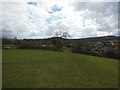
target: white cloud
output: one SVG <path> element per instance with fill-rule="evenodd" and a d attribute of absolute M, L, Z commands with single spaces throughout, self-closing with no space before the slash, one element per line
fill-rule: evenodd
<path fill-rule="evenodd" d="M 117 35 L 117 10 L 116 3 L 104 3 L 106 2 L 98 3 L 84 3 L 73 0 L 69 1 L 70 0 L 33 0 L 38 4 L 35 6 L 27 4 L 28 1 L 34 1 L 32 0 L 27 0 L 23 1 L 21 0 L 19 1 L 13 0 L 10 2 L 7 1 L 9 0 L 5 0 L 0 8 L 2 8 L 2 27 L 3 37 L 10 37 L 12 38 L 16 36 L 19 38 L 44 38 L 54 36 L 55 31 L 57 30 L 61 30 L 66 31 L 71 34 L 72 38 L 78 38 L 91 37 L 109 35 Z M 48 13 L 54 5 L 58 5 L 58 7 L 62 7 L 61 11 L 56 12 L 52 13 L 53 14 Z"/>

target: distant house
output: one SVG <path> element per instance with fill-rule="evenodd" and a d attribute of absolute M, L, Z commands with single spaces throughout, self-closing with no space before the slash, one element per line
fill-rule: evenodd
<path fill-rule="evenodd" d="M 5 46 L 4 49 L 11 49 L 13 47 L 9 46 Z"/>

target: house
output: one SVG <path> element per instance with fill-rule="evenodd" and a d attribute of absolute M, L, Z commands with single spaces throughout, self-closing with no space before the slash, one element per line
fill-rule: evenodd
<path fill-rule="evenodd" d="M 13 47 L 9 46 L 5 46 L 4 49 L 11 49 Z"/>

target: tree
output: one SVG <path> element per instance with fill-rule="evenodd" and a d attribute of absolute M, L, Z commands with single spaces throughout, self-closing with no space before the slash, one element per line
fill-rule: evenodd
<path fill-rule="evenodd" d="M 104 56 L 109 58 L 120 59 L 119 57 L 120 55 L 118 52 L 118 47 L 108 47 L 105 49 Z"/>
<path fill-rule="evenodd" d="M 65 40 L 68 36 L 69 37 L 71 36 L 66 32 L 61 31 L 57 31 L 55 32 L 55 36 L 52 41 L 52 42 L 55 47 L 57 51 L 61 51 L 62 50 L 65 45 L 66 47 L 66 43 Z"/>
<path fill-rule="evenodd" d="M 74 43 L 72 46 L 72 51 L 76 53 L 91 54 L 92 53 L 92 49 L 91 48 L 87 42 L 77 42 L 79 43 Z"/>
<path fill-rule="evenodd" d="M 69 33 L 68 35 L 68 32 L 63 32 L 62 37 L 66 39 L 67 37 L 71 37 Z"/>
<path fill-rule="evenodd" d="M 13 43 L 12 39 L 4 38 L 2 38 L 2 45 L 7 44 L 13 44 Z"/>
<path fill-rule="evenodd" d="M 55 33 L 55 37 L 59 37 L 67 39 L 65 38 L 70 37 L 71 37 L 69 33 L 65 31 L 66 32 L 59 30 L 61 31 L 56 31 Z"/>
<path fill-rule="evenodd" d="M 27 49 L 32 48 L 32 44 L 26 41 L 21 41 L 20 44 L 17 45 L 17 48 L 20 49 Z"/>
<path fill-rule="evenodd" d="M 11 40 L 13 40 L 13 44 L 17 46 L 18 45 L 20 44 L 20 40 L 18 39 L 16 38 L 18 37 L 13 37 L 15 38 Z"/>
<path fill-rule="evenodd" d="M 64 46 L 64 40 L 60 37 L 54 37 L 52 40 L 53 45 L 54 45 L 56 50 L 58 51 L 62 51 L 61 50 Z"/>

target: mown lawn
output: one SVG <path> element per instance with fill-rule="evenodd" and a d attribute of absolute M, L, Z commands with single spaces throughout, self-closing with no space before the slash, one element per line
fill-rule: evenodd
<path fill-rule="evenodd" d="M 52 51 L 34 50 L 14 50 L 10 49 L 12 50 L 3 50 L 3 57 L 2 61 L 3 65 L 3 74 L 2 72 L 3 78 L 3 88 L 113 88 L 118 87 L 118 60 L 109 59 L 91 56 L 83 55 L 79 54 L 67 53 L 56 52 Z"/>

